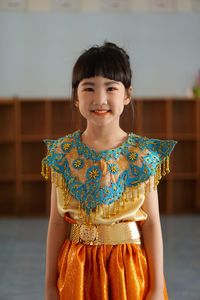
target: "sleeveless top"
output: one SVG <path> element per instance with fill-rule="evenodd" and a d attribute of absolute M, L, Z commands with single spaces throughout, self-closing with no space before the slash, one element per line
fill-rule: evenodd
<path fill-rule="evenodd" d="M 141 221 L 147 219 L 147 214 L 141 207 L 148 193 L 152 188 L 156 189 L 160 179 L 169 172 L 169 156 L 177 141 L 156 139 L 149 138 L 134 134 L 133 132 L 129 133 L 127 140 L 118 147 L 110 150 L 105 150 L 97 152 L 85 144 L 81 140 L 82 131 L 78 130 L 70 134 L 66 135 L 57 139 L 45 139 L 43 140 L 47 147 L 47 153 L 42 162 L 42 169 L 41 174 L 46 180 L 50 179 L 52 183 L 56 183 L 57 203 L 58 210 L 62 217 L 67 213 L 73 219 L 78 223 L 110 224 L 126 220 Z"/>

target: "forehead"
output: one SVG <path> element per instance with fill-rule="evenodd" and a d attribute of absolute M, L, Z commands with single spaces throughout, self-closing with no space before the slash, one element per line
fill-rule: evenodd
<path fill-rule="evenodd" d="M 94 76 L 96 77 L 84 78 L 85 79 L 81 80 L 80 85 L 84 86 L 86 85 L 90 85 L 94 86 L 95 85 L 102 84 L 106 86 L 112 84 L 123 85 L 120 81 L 116 81 L 112 79 L 107 78 L 100 76 Z"/>

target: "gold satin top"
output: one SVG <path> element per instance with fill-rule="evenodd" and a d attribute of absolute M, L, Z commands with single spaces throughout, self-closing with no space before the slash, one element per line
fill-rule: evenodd
<path fill-rule="evenodd" d="M 52 182 L 56 184 L 57 200 L 57 205 L 59 213 L 63 216 L 67 213 L 78 223 L 111 224 L 126 220 L 139 221 L 146 220 L 147 215 L 141 208 L 146 196 L 151 188 L 156 188 L 161 177 L 169 173 L 169 156 L 173 148 L 177 142 L 172 140 L 165 140 L 151 139 L 137 135 L 133 133 L 129 133 L 126 141 L 121 145 L 114 149 L 97 152 L 81 142 L 81 133 L 79 129 L 78 131 L 55 140 L 44 140 L 47 146 L 48 153 L 42 161 L 42 174 L 46 179 L 50 178 Z"/>
<path fill-rule="evenodd" d="M 101 205 L 98 210 L 91 214 L 90 216 L 92 223 L 97 224 L 109 224 L 116 223 L 123 220 L 123 221 L 127 220 L 138 221 L 146 220 L 147 214 L 143 211 L 141 207 L 144 201 L 145 197 L 145 187 L 146 183 L 145 183 L 139 187 L 139 197 L 137 198 L 138 191 L 135 190 L 134 193 L 135 201 L 132 200 L 133 194 L 124 201 L 118 202 L 119 206 L 118 211 L 115 213 L 112 212 L 117 209 L 114 206 L 117 204 L 113 203 L 107 206 L 105 205 Z M 72 198 L 69 205 L 65 208 L 65 197 L 61 187 L 57 187 L 57 206 L 59 212 L 63 217 L 67 211 L 71 218 L 75 220 L 78 224 L 82 223 L 83 215 L 81 218 L 79 203 L 76 199 Z"/>

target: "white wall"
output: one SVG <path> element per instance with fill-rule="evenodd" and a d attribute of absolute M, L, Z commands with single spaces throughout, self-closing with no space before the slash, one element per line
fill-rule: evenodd
<path fill-rule="evenodd" d="M 187 89 L 192 85 L 195 75 L 200 67 L 200 15 L 192 13 L 151 14 L 145 13 L 105 13 L 101 12 L 91 13 L 74 13 L 32 12 L 26 13 L 0 12 L 0 96 L 11 96 L 16 95 L 24 97 L 28 96 L 39 97 L 64 97 L 70 95 L 70 88 L 71 70 L 76 58 L 82 50 L 92 45 L 101 43 L 106 39 L 117 43 L 121 46 L 125 47 L 131 56 L 134 76 L 133 81 L 136 96 L 178 96 L 185 95 Z"/>

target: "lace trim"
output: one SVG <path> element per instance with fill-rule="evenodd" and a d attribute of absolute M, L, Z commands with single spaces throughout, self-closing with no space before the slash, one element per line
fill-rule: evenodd
<path fill-rule="evenodd" d="M 68 208 L 72 198 L 79 201 L 80 217 L 83 215 L 85 219 L 98 212 L 98 208 L 102 208 L 104 216 L 108 217 L 111 214 L 118 213 L 124 206 L 127 201 L 131 199 L 135 201 L 139 199 L 140 189 L 144 184 L 146 195 L 149 190 L 148 183 L 150 176 L 154 175 L 154 182 L 153 187 L 156 188 L 161 178 L 169 173 L 169 155 L 177 142 L 172 140 L 166 140 L 150 139 L 130 133 L 127 140 L 123 144 L 117 148 L 109 150 L 105 150 L 98 153 L 81 142 L 80 137 L 80 130 L 56 140 L 43 140 L 47 144 L 48 152 L 46 156 L 42 161 L 42 169 L 41 174 L 46 180 L 51 177 L 51 181 L 56 183 L 56 185 L 61 187 L 65 199 L 64 208 Z M 121 155 L 128 163 L 128 168 L 121 173 L 116 180 L 115 175 L 120 172 L 119 166 L 115 160 Z M 100 181 L 102 176 L 106 176 L 107 171 L 110 175 L 111 181 L 111 186 L 100 187 Z M 86 181 L 82 183 L 73 171 L 74 168 L 77 171 L 85 167 L 85 177 Z M 91 161 L 96 162 L 100 161 L 100 166 L 94 165 Z M 75 156 L 71 155 L 71 150 Z M 113 159 L 112 163 L 108 160 Z M 76 148 L 74 153 L 73 148 Z M 89 160 L 91 165 L 88 165 Z"/>
<path fill-rule="evenodd" d="M 144 194 L 145 198 L 152 189 L 153 188 L 155 190 L 161 178 L 170 172 L 169 165 L 169 161 L 170 159 L 168 155 L 162 162 L 163 163 L 159 163 L 156 169 L 156 173 L 154 175 L 154 179 L 153 186 L 152 186 L 149 178 L 146 182 L 139 183 L 135 186 L 127 187 L 126 188 L 119 199 L 114 200 L 114 204 L 112 208 L 109 203 L 105 204 L 99 203 L 95 203 L 95 207 L 88 209 L 87 204 L 89 203 L 84 203 L 79 200 L 79 218 L 85 223 L 92 223 L 94 220 L 96 215 L 99 211 L 100 207 L 102 209 L 104 218 L 109 218 L 123 211 L 126 206 L 126 204 L 129 200 L 136 201 L 140 199 L 141 187 L 144 186 Z M 64 204 L 63 209 L 69 208 L 71 202 L 74 197 L 71 192 L 69 188 L 67 187 L 65 179 L 62 174 L 55 171 L 50 167 L 43 162 L 42 163 L 42 167 L 41 174 L 46 180 L 51 179 L 51 182 L 61 189 L 63 193 Z"/>
<path fill-rule="evenodd" d="M 91 149 L 88 145 L 84 144 L 81 140 L 81 131 L 79 130 L 77 130 L 74 134 L 75 141 L 79 155 L 84 155 L 85 158 L 90 159 L 94 161 L 98 161 L 103 158 L 107 161 L 113 158 L 117 159 L 122 153 L 126 152 L 131 144 L 133 144 L 133 140 L 134 134 L 132 133 L 128 133 L 128 136 L 126 140 L 118 147 L 113 149 L 107 150 L 103 150 L 98 152 L 93 149 Z"/>

